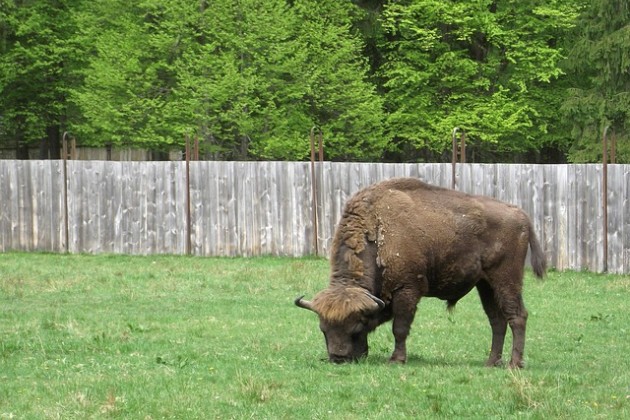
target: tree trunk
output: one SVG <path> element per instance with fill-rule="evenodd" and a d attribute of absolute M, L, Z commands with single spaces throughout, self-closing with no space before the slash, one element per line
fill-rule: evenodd
<path fill-rule="evenodd" d="M 28 160 L 29 158 L 29 149 L 28 144 L 25 143 L 22 139 L 18 139 L 16 142 L 16 159 L 21 160 Z M 21 137 L 23 136 L 18 136 Z"/>
<path fill-rule="evenodd" d="M 61 148 L 60 127 L 57 123 L 47 128 L 47 132 L 49 151 L 49 158 L 57 160 L 61 158 Z"/>
<path fill-rule="evenodd" d="M 46 133 L 46 137 L 42 138 L 40 142 L 39 153 L 39 159 L 61 159 L 61 153 L 60 128 L 58 124 L 47 126 Z"/>
<path fill-rule="evenodd" d="M 49 148 L 48 144 L 49 140 L 48 137 L 44 137 L 40 140 L 39 147 L 38 158 L 42 160 L 47 159 L 49 159 Z"/>
<path fill-rule="evenodd" d="M 16 123 L 17 129 L 15 133 L 16 159 L 21 160 L 29 160 L 29 146 L 24 138 L 23 130 L 24 122 L 25 118 L 19 114 L 16 118 Z"/>

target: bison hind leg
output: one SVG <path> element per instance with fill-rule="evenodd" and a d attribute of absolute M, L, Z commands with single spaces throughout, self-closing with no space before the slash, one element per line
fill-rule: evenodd
<path fill-rule="evenodd" d="M 496 299 L 495 292 L 485 279 L 476 284 L 483 308 L 488 318 L 492 332 L 492 340 L 490 354 L 486 364 L 489 367 L 497 367 L 503 365 L 502 356 L 505 338 L 508 322 Z"/>

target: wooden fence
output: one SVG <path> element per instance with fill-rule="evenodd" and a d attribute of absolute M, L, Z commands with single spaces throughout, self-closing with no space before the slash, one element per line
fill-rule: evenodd
<path fill-rule="evenodd" d="M 84 253 L 165 254 L 190 254 L 202 256 L 246 256 L 269 255 L 301 256 L 311 254 L 328 255 L 335 226 L 345 202 L 355 191 L 376 181 L 397 176 L 411 176 L 449 188 L 452 180 L 450 164 L 315 163 L 315 200 L 310 162 L 225 162 L 203 161 L 190 162 L 189 171 L 185 162 L 41 161 L 0 160 L 0 253 L 12 250 Z M 603 249 L 602 169 L 600 165 L 546 165 L 460 164 L 457 171 L 457 189 L 471 193 L 488 195 L 520 206 L 529 214 L 545 249 L 550 266 L 562 269 L 600 271 L 604 270 Z M 630 165 L 608 165 L 608 272 L 630 273 Z"/>

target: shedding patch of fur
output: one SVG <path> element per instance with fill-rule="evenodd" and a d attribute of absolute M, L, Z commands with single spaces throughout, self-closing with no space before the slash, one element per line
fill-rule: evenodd
<path fill-rule="evenodd" d="M 354 278 L 361 278 L 364 273 L 364 264 L 363 260 L 359 257 L 355 251 L 349 248 L 344 254 L 344 261 L 350 272 L 354 273 Z"/>
<path fill-rule="evenodd" d="M 319 314 L 322 318 L 329 322 L 339 322 L 343 321 L 353 314 L 373 311 L 377 309 L 378 305 L 367 293 L 365 289 L 357 287 L 337 287 L 331 286 L 318 293 L 313 299 L 312 306 L 313 310 Z"/>

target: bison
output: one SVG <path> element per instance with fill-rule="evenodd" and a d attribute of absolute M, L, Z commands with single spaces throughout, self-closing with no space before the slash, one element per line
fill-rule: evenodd
<path fill-rule="evenodd" d="M 492 344 L 486 366 L 502 365 L 502 354 L 507 326 L 511 328 L 513 339 L 510 367 L 523 367 L 523 359 L 527 314 L 522 297 L 524 266 L 529 245 L 531 249 L 531 265 L 536 276 L 542 279 L 546 270 L 545 257 L 527 215 L 517 207 L 488 197 L 471 195 L 430 185 L 414 178 L 394 178 L 370 186 L 358 192 L 347 202 L 335 233 L 330 256 L 331 271 L 329 286 L 309 301 L 300 296 L 295 301 L 296 305 L 317 313 L 326 343 L 329 361 L 337 363 L 354 361 L 368 354 L 367 334 L 383 323 L 393 319 L 394 351 L 389 361 L 403 363 L 407 360 L 406 342 L 419 300 L 423 297 L 436 297 L 446 301 L 449 309 L 475 287 L 492 329 Z"/>

